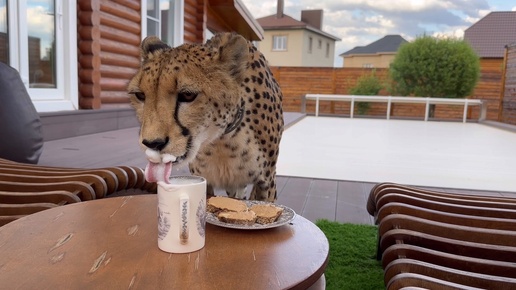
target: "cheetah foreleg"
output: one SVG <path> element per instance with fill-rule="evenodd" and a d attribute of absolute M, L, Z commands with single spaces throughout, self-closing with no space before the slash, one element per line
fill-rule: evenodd
<path fill-rule="evenodd" d="M 229 191 L 227 190 L 226 192 L 229 197 L 239 199 L 245 199 L 247 194 L 247 184 L 246 186 L 239 188 L 233 191 Z"/>

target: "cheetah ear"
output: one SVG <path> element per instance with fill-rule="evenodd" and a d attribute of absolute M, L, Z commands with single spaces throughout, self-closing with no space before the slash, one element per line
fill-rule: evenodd
<path fill-rule="evenodd" d="M 231 33 L 224 34 L 221 43 L 221 45 L 218 49 L 219 60 L 223 65 L 238 82 L 243 81 L 244 77 L 244 73 L 246 69 L 248 60 L 249 49 L 247 40 L 243 37 L 237 34 Z"/>
<path fill-rule="evenodd" d="M 140 47 L 141 51 L 141 56 L 144 62 L 145 61 L 146 61 L 161 53 L 164 49 L 170 48 L 167 44 L 161 41 L 158 37 L 154 36 L 147 36 L 142 42 Z"/>

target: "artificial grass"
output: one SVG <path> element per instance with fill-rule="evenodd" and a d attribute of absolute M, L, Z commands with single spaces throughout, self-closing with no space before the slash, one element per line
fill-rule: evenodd
<path fill-rule="evenodd" d="M 380 261 L 376 260 L 377 226 L 350 224 L 346 224 L 324 220 L 319 220 L 315 223 L 325 234 L 329 242 L 329 262 L 325 272 L 326 282 L 326 289 L 331 290 L 352 290 L 356 289 L 365 290 L 371 289 L 372 290 L 385 289 L 383 278 L 383 271 Z"/>

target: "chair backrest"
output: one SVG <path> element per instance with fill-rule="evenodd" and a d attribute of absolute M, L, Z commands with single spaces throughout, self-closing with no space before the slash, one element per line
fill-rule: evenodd
<path fill-rule="evenodd" d="M 38 161 L 43 149 L 43 137 L 40 118 L 24 85 L 18 72 L 10 66 L 0 62 L 0 99 L 1 103 L 0 110 L 0 135 L 2 139 L 0 143 L 0 158 L 4 158 L 18 162 L 36 164 Z"/>
<path fill-rule="evenodd" d="M 409 290 L 436 289 L 459 290 L 481 290 L 482 288 L 471 287 L 450 282 L 419 274 L 413 273 L 401 273 L 394 276 L 387 284 L 386 289 L 389 290 Z"/>
<path fill-rule="evenodd" d="M 403 273 L 412 273 L 427 276 L 457 284 L 467 286 L 458 289 L 463 289 L 467 287 L 474 287 L 484 289 L 516 289 L 516 279 L 509 278 L 498 276 L 482 274 L 458 270 L 412 259 L 407 259 L 403 258 L 392 261 L 385 269 L 384 278 L 387 284 L 397 275 Z"/>
<path fill-rule="evenodd" d="M 468 242 L 482 243 L 494 245 L 516 247 L 516 231 L 509 231 L 494 229 L 490 229 L 471 227 L 438 222 L 401 214 L 391 214 L 382 220 L 379 226 L 379 236 L 383 237 L 386 232 L 393 229 L 405 229 L 413 231 L 420 232 L 440 237 Z"/>
<path fill-rule="evenodd" d="M 452 254 L 444 252 L 407 244 L 396 244 L 386 249 L 382 258 L 382 264 L 385 268 L 393 261 L 401 258 L 406 259 L 412 259 L 458 270 L 489 275 L 508 277 L 516 279 L 516 264 L 511 262 L 497 261 L 486 259 L 482 259 Z"/>
<path fill-rule="evenodd" d="M 378 212 L 377 219 L 379 223 L 386 217 L 392 214 L 402 214 L 420 218 L 444 223 L 490 229 L 509 230 L 516 231 L 516 219 L 510 217 L 516 216 L 516 211 L 507 215 L 508 210 L 504 210 L 501 212 L 491 208 L 480 208 L 474 207 L 475 211 L 467 211 L 473 208 L 471 207 L 462 208 L 459 206 L 450 206 L 449 208 L 435 207 L 440 210 L 430 209 L 426 207 L 427 203 L 431 204 L 434 202 L 425 202 L 421 203 L 417 206 L 406 203 L 398 202 L 389 202 L 381 207 Z M 472 214 L 486 213 L 490 211 L 496 211 L 500 214 L 489 214 L 491 215 L 504 216 L 504 218 L 497 217 L 486 217 Z M 447 209 L 449 211 L 442 211 Z"/>
<path fill-rule="evenodd" d="M 389 247 L 400 243 L 417 246 L 462 256 L 473 257 L 481 259 L 488 259 L 496 261 L 504 261 L 514 263 L 516 263 L 516 247 L 495 245 L 473 242 L 463 241 L 455 239 L 442 237 L 421 232 L 403 229 L 394 229 L 385 233 L 381 238 L 379 243 L 379 247 L 384 250 L 388 249 Z"/>

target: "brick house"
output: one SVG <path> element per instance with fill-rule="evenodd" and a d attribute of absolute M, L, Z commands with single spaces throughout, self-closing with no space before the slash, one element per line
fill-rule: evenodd
<path fill-rule="evenodd" d="M 203 43 L 213 32 L 234 31 L 251 40 L 262 40 L 263 30 L 240 0 L 86 0 L 25 1 L 9 0 L 0 2 L 0 13 L 7 16 L 0 19 L 0 61 L 10 65 L 19 71 L 38 112 L 75 111 L 81 109 L 101 109 L 127 106 L 129 98 L 125 91 L 128 80 L 134 73 L 139 65 L 139 42 L 148 35 L 158 35 L 173 47 L 185 43 Z"/>

